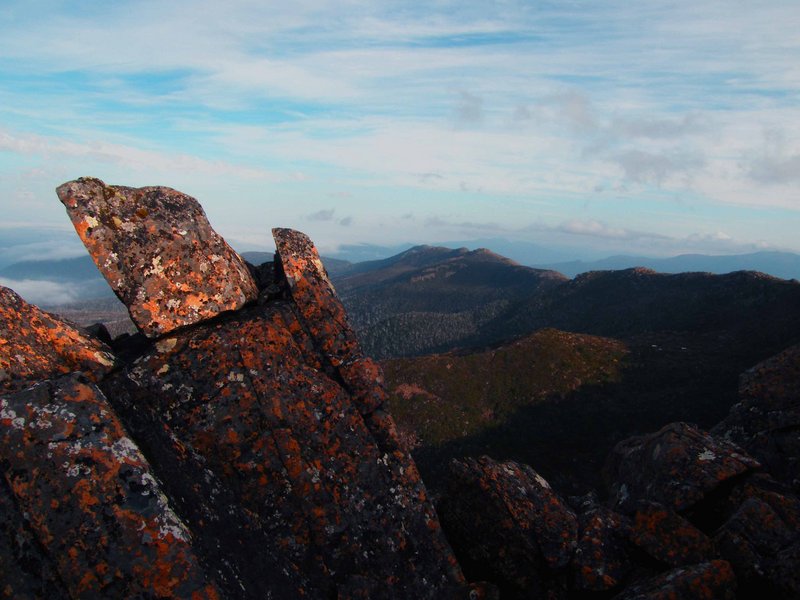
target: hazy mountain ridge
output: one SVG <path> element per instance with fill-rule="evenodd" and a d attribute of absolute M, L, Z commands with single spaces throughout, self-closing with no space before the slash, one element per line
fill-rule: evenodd
<path fill-rule="evenodd" d="M 645 267 L 663 273 L 704 272 L 720 274 L 743 270 L 759 271 L 785 279 L 800 279 L 800 255 L 788 252 L 770 251 L 734 255 L 718 255 L 686 254 L 665 258 L 618 255 L 598 260 L 584 261 L 580 260 L 560 262 L 537 263 L 533 266 L 556 270 L 572 277 L 585 272 L 603 270 L 622 270 L 635 267 Z"/>

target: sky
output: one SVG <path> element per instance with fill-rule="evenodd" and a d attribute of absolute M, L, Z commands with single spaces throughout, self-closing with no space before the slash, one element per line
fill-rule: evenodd
<path fill-rule="evenodd" d="M 725 254 L 771 249 L 800 252 L 800 8 L 797 0 L 484 1 L 186 1 L 2 0 L 0 10 L 0 247 L 6 259 L 80 253 L 80 244 L 53 189 L 63 182 L 85 175 L 128 186 L 167 185 L 198 198 L 216 229 L 239 251 L 270 248 L 272 227 L 291 227 L 308 233 L 323 253 L 334 254 L 343 244 L 395 244 L 495 238 L 573 249 L 576 257 L 628 254 L 667 256 L 690 252 Z"/>

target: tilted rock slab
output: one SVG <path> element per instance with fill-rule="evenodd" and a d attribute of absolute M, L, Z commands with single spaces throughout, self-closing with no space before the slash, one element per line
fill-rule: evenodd
<path fill-rule="evenodd" d="M 0 392 L 17 391 L 30 386 L 32 382 L 65 374 L 74 371 L 83 371 L 90 379 L 97 380 L 114 366 L 114 356 L 106 345 L 59 318 L 27 303 L 10 289 L 0 286 Z"/>
<path fill-rule="evenodd" d="M 235 310 L 258 297 L 256 286 L 244 262 L 211 227 L 200 204 L 189 196 L 167 187 L 151 187 L 135 188 L 107 185 L 98 179 L 81 178 L 59 186 L 57 193 L 76 229 L 102 274 L 128 309 L 135 324 L 149 337 L 157 337 L 175 329 L 213 317 L 225 311 Z"/>
<path fill-rule="evenodd" d="M 117 597 L 218 598 L 218 590 L 205 576 L 192 548 L 187 529 L 173 511 L 139 449 L 127 435 L 101 392 L 92 384 L 74 375 L 36 384 L 27 390 L 0 397 L 0 532 L 5 533 L 0 542 L 0 594 L 13 597 L 84 598 Z"/>
<path fill-rule="evenodd" d="M 715 438 L 691 425 L 684 423 L 671 423 L 654 433 L 630 438 L 618 443 L 609 455 L 606 466 L 606 478 L 611 482 L 611 500 L 616 510 L 625 513 L 631 513 L 636 510 L 637 500 L 647 500 L 661 503 L 679 512 L 691 508 L 727 480 L 760 467 L 759 463 L 734 444 Z"/>

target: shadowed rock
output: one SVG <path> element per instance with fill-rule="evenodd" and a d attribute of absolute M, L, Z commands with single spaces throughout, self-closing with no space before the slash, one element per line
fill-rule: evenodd
<path fill-rule="evenodd" d="M 580 516 L 581 532 L 572 564 L 574 587 L 579 590 L 598 591 L 606 590 L 619 586 L 632 567 L 629 557 L 628 541 L 631 525 L 629 519 L 602 506 L 596 506 Z"/>
<path fill-rule="evenodd" d="M 676 511 L 681 511 L 690 508 L 725 481 L 761 466 L 732 443 L 717 439 L 686 423 L 671 423 L 655 433 L 630 438 L 617 444 L 608 459 L 605 473 L 611 482 L 611 498 L 616 509 L 628 513 L 634 511 L 637 500 L 649 500 L 662 503 Z"/>
<path fill-rule="evenodd" d="M 102 274 L 128 309 L 135 324 L 149 337 L 156 337 L 180 327 L 211 318 L 225 311 L 238 309 L 257 297 L 257 289 L 244 262 L 210 226 L 202 208 L 196 200 L 171 188 L 161 187 L 134 188 L 108 185 L 95 178 L 81 178 L 59 186 L 57 192 L 76 229 Z"/>
<path fill-rule="evenodd" d="M 722 556 L 731 562 L 739 577 L 747 588 L 758 591 L 769 597 L 782 598 L 800 598 L 800 535 L 796 522 L 792 523 L 791 518 L 785 519 L 783 514 L 769 503 L 754 495 L 746 499 L 716 535 L 715 540 Z"/>
<path fill-rule="evenodd" d="M 0 484 L 0 529 L 15 534 L 8 544 L 13 554 L 4 554 L 0 562 L 5 568 L 0 574 L 0 589 L 5 595 L 18 596 L 47 592 L 47 597 L 104 597 L 217 598 L 217 588 L 207 581 L 191 546 L 188 531 L 172 509 L 140 451 L 126 433 L 99 389 L 75 376 L 67 376 L 0 398 L 0 463 L 3 480 Z M 16 532 L 11 524 L 16 511 Z"/>
<path fill-rule="evenodd" d="M 510 461 L 499 463 L 485 456 L 478 459 L 467 458 L 452 461 L 445 492 L 439 506 L 440 515 L 448 536 L 464 566 L 472 570 L 473 579 L 483 578 L 497 584 L 504 598 L 536 598 L 547 592 L 551 584 L 544 570 L 565 567 L 576 546 L 577 520 L 575 515 L 552 490 L 547 482 L 530 467 Z"/>
<path fill-rule="evenodd" d="M 114 357 L 107 346 L 59 318 L 27 303 L 10 289 L 0 286 L 0 393 L 23 389 L 35 381 L 58 376 L 73 371 L 83 371 L 90 379 L 97 380 L 114 365 Z"/>
<path fill-rule="evenodd" d="M 723 560 L 715 560 L 688 567 L 679 567 L 651 579 L 636 584 L 628 588 L 621 595 L 617 596 L 617 600 L 673 600 L 677 599 L 696 600 L 733 600 L 736 596 L 736 579 L 729 563 Z"/>
<path fill-rule="evenodd" d="M 800 345 L 795 345 L 755 366 L 741 376 L 739 390 L 740 402 L 733 407 L 727 417 L 711 431 L 716 435 L 721 435 L 744 448 L 762 463 L 775 476 L 790 483 L 796 492 L 800 492 Z"/>
<path fill-rule="evenodd" d="M 633 524 L 631 532 L 631 541 L 651 557 L 673 567 L 696 564 L 712 558 L 713 547 L 710 539 L 690 522 L 671 510 L 659 504 L 645 501 L 639 504 L 633 517 Z"/>

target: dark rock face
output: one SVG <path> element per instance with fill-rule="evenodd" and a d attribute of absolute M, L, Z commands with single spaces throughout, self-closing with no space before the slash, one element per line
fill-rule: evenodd
<path fill-rule="evenodd" d="M 713 549 L 711 540 L 701 531 L 684 518 L 663 506 L 656 503 L 644 501 L 640 503 L 633 517 L 633 525 L 631 533 L 631 542 L 650 556 L 657 560 L 674 567 L 700 563 L 712 557 Z"/>
<path fill-rule="evenodd" d="M 497 584 L 504 598 L 539 598 L 551 587 L 547 571 L 563 568 L 569 562 L 577 542 L 577 518 L 573 511 L 553 492 L 548 483 L 531 468 L 511 461 L 500 463 L 484 456 L 479 459 L 468 458 L 451 463 L 451 473 L 439 509 L 444 527 L 466 568 L 471 568 L 479 579 L 484 577 Z"/>
<path fill-rule="evenodd" d="M 8 392 L 23 389 L 33 382 L 78 370 L 83 372 L 92 379 L 97 380 L 110 370 L 114 363 L 114 356 L 106 345 L 62 320 L 27 303 L 10 289 L 0 286 L 0 392 Z"/>
<path fill-rule="evenodd" d="M 722 560 L 716 560 L 688 567 L 680 567 L 630 587 L 621 595 L 617 596 L 618 600 L 672 600 L 676 599 L 709 600 L 732 600 L 736 597 L 736 579 L 730 564 Z"/>
<path fill-rule="evenodd" d="M 603 506 L 594 506 L 580 517 L 581 531 L 572 565 L 574 588 L 581 591 L 604 591 L 620 586 L 624 579 L 631 570 L 633 565 L 629 557 L 630 552 L 628 540 L 630 534 L 631 524 L 629 519 Z"/>
<path fill-rule="evenodd" d="M 137 596 L 173 598 L 217 598 L 216 586 L 208 582 L 192 548 L 188 530 L 171 507 L 148 464 L 111 409 L 102 393 L 93 385 L 73 376 L 42 382 L 26 390 L 0 398 L 0 461 L 3 478 L 0 489 L 4 541 L 13 547 L 2 555 L 4 595 L 46 594 L 50 597 L 110 597 Z"/>
<path fill-rule="evenodd" d="M 161 187 L 133 188 L 107 185 L 95 178 L 82 178 L 62 185 L 56 190 L 79 234 L 99 269 L 121 300 L 127 305 L 134 323 L 149 337 L 156 337 L 179 327 L 196 323 L 225 311 L 238 309 L 256 297 L 257 289 L 244 262 L 210 226 L 202 208 L 196 200 L 171 188 Z"/>
<path fill-rule="evenodd" d="M 732 408 L 727 418 L 712 430 L 714 434 L 723 436 L 744 448 L 762 463 L 771 473 L 792 485 L 796 493 L 800 492 L 800 345 L 796 345 L 757 365 L 742 375 L 739 390 L 740 402 Z"/>
<path fill-rule="evenodd" d="M 97 387 L 78 374 L 43 381 L 0 400 L 0 591 L 13 596 L 55 597 L 308 598 L 375 599 L 492 597 L 492 586 L 467 586 L 411 458 L 399 448 L 393 420 L 381 407 L 385 396 L 380 368 L 362 353 L 310 240 L 298 231 L 275 230 L 279 256 L 274 268 L 252 268 L 261 289 L 256 289 L 247 266 L 210 230 L 197 202 L 169 188 L 122 188 L 85 178 L 62 186 L 58 191 L 89 250 L 148 337 L 117 338 L 102 370 L 84 356 L 84 347 L 98 354 L 108 349 L 89 336 L 72 344 L 80 359 L 54 351 L 54 363 L 14 376 L 14 385 L 29 386 L 34 380 L 80 369 L 98 381 Z M 44 317 L 13 295 L 1 308 L 12 320 L 33 321 L 37 332 Z M 3 352 L 12 357 L 42 354 L 27 335 L 4 337 Z"/>
<path fill-rule="evenodd" d="M 727 480 L 759 467 L 759 463 L 745 454 L 732 443 L 717 439 L 686 423 L 671 423 L 655 433 L 628 439 L 618 444 L 609 457 L 606 467 L 614 505 L 620 512 L 633 512 L 636 500 L 649 500 L 662 503 L 679 512 L 693 506 Z"/>

